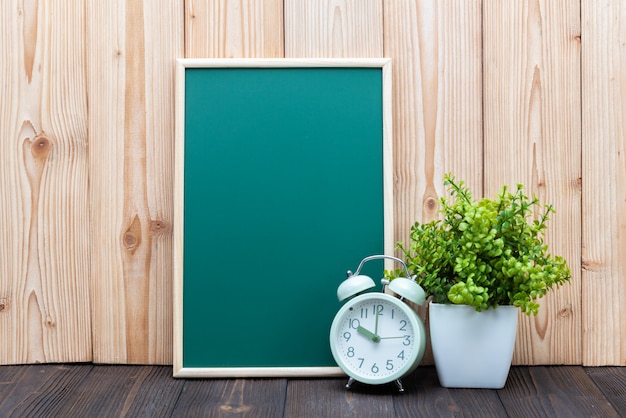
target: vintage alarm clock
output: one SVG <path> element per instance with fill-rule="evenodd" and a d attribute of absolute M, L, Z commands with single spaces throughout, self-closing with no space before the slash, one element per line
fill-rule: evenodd
<path fill-rule="evenodd" d="M 421 305 L 425 304 L 425 292 L 410 276 L 405 263 L 397 258 L 384 255 L 376 255 L 364 258 L 353 275 L 349 270 L 347 279 L 341 283 L 337 291 L 338 300 L 343 301 L 349 299 L 337 313 L 332 323 L 330 333 L 330 345 L 333 356 L 338 365 L 349 377 L 346 388 L 350 389 L 354 381 L 374 385 L 384 384 L 395 381 L 400 392 L 404 391 L 401 378 L 414 371 L 424 356 L 426 338 L 424 325 L 421 319 L 406 301 Z M 363 293 L 376 286 L 374 282 L 369 276 L 359 274 L 365 262 L 375 259 L 391 259 L 402 264 L 406 277 L 396 278 L 390 282 L 382 279 L 382 292 Z M 385 292 L 385 287 L 392 291 L 397 297 Z"/>

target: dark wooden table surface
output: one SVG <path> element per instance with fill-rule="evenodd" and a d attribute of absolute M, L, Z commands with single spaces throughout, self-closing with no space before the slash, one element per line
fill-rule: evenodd
<path fill-rule="evenodd" d="M 241 416 L 252 417 L 454 417 L 626 417 L 626 367 L 605 367 L 595 368 L 575 366 L 512 367 L 505 389 L 499 390 L 451 389 L 440 388 L 434 367 L 422 367 L 404 380 L 406 392 L 399 395 L 394 385 L 370 386 L 355 384 L 350 392 L 345 390 L 345 379 L 173 379 L 171 366 L 119 366 L 83 364 L 73 365 L 53 365 L 0 366 L 0 417 L 237 417 Z"/>

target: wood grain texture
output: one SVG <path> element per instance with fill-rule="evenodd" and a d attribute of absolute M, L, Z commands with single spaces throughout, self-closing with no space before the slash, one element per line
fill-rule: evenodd
<path fill-rule="evenodd" d="M 104 366 L 96 366 L 80 381 L 80 385 L 72 388 L 66 393 L 61 393 L 57 390 L 50 392 L 47 397 L 54 399 L 62 394 L 63 398 L 52 404 L 46 416 L 107 417 L 171 417 L 173 413 L 175 404 L 183 388 L 183 382 L 172 379 L 169 369 L 160 367 Z"/>
<path fill-rule="evenodd" d="M 561 416 L 610 417 L 616 417 L 620 416 L 601 392 L 580 367 L 534 367 L 532 368 L 512 368 L 505 388 L 498 391 L 499 397 L 510 417 L 549 416 Z"/>
<path fill-rule="evenodd" d="M 438 217 L 439 205 L 438 200 L 443 194 L 443 174 L 450 171 L 466 181 L 478 196 L 482 193 L 482 135 L 481 2 L 384 1 L 384 55 L 393 59 L 394 159 L 394 212 L 396 241 L 408 243 L 411 226 L 416 222 L 426 222 Z M 423 363 L 433 363 L 429 347 Z M 426 309 L 419 309 L 423 318 L 427 322 Z"/>
<path fill-rule="evenodd" d="M 172 417 L 188 417 L 192 416 L 215 417 L 237 416 L 252 417 L 279 417 L 284 415 L 287 379 L 261 380 L 249 380 L 237 379 L 235 380 L 201 380 L 187 381 L 181 394 L 177 401 L 177 406 Z"/>
<path fill-rule="evenodd" d="M 614 409 L 618 412 L 619 416 L 626 416 L 626 367 L 595 367 L 586 369 L 587 373 L 593 380 L 600 390 L 609 401 Z"/>
<path fill-rule="evenodd" d="M 482 192 L 482 128 L 481 99 L 482 93 L 481 74 L 481 15 L 480 2 L 427 2 L 385 1 L 385 56 L 394 59 L 394 117 L 396 194 L 396 235 L 399 241 L 407 241 L 411 226 L 417 221 L 424 222 L 438 217 L 438 199 L 443 193 L 443 173 L 453 171 L 459 178 L 463 178 L 478 195 Z"/>
<path fill-rule="evenodd" d="M 396 417 L 392 395 L 398 393 L 397 387 L 393 384 L 371 386 L 355 383 L 349 391 L 344 388 L 347 382 L 347 376 L 345 379 L 303 380 L 290 380 L 287 386 L 284 418 L 320 417 L 342 417 L 363 415 L 377 417 Z M 364 411 L 360 415 L 354 411 Z"/>
<path fill-rule="evenodd" d="M 183 54 L 182 8 L 170 1 L 144 2 L 118 0 L 114 2 L 89 1 L 87 7 L 89 64 L 87 68 L 90 100 L 89 127 L 91 142 L 90 166 L 93 225 L 92 268 L 92 285 L 94 348 L 94 361 L 104 363 L 140 363 L 167 364 L 172 362 L 172 244 L 173 200 L 174 68 L 175 58 Z"/>
<path fill-rule="evenodd" d="M 4 417 L 41 416 L 63 416 L 58 414 L 58 408 L 63 405 L 67 406 L 73 404 L 71 394 L 78 389 L 85 376 L 92 370 L 93 366 L 89 365 L 31 365 L 27 366 L 9 366 L 0 368 L 0 415 Z"/>
<path fill-rule="evenodd" d="M 529 195 L 535 194 L 543 202 L 553 204 L 557 212 L 550 221 L 546 239 L 552 253 L 566 257 L 573 274 L 572 283 L 550 293 L 540 301 L 541 309 L 536 317 L 520 316 L 517 342 L 513 362 L 517 364 L 578 364 L 581 360 L 581 324 L 582 318 L 580 288 L 581 169 L 580 92 L 580 9 L 576 2 L 525 1 L 512 3 L 490 0 L 483 2 L 484 78 L 484 162 L 485 195 L 494 196 L 505 183 L 512 187 L 519 183 L 524 184 Z"/>
<path fill-rule="evenodd" d="M 583 343 L 583 365 L 626 365 L 626 236 L 626 64 L 626 4 L 618 0 L 604 1 L 600 3 L 584 0 L 582 4 L 583 27 L 582 74 L 583 101 L 582 105 L 583 187 L 582 271 Z"/>
<path fill-rule="evenodd" d="M 84 7 L 80 1 L 57 2 L 51 1 L 4 1 L 0 7 L 0 47 L 2 54 L 0 65 L 0 224 L 0 364 L 84 361 L 91 361 L 91 331 L 89 317 L 89 221 L 87 132 L 87 103 L 83 30 L 84 26 Z"/>
<path fill-rule="evenodd" d="M 299 418 L 380 416 L 385 417 L 498 417 L 573 416 L 605 417 L 624 416 L 624 395 L 626 391 L 626 368 L 540 367 L 513 367 L 506 386 L 503 390 L 470 389 L 450 389 L 439 387 L 435 367 L 421 367 L 403 381 L 406 392 L 399 394 L 393 384 L 379 385 L 354 385 L 349 392 L 344 387 L 346 379 L 282 379 L 180 380 L 171 378 L 171 367 L 165 366 L 26 365 L 0 367 L 0 413 L 3 417 L 28 416 L 64 417 L 68 416 L 145 417 L 295 417 Z"/>
<path fill-rule="evenodd" d="M 488 389 L 456 389 L 445 388 L 440 386 L 435 367 L 420 367 L 411 375 L 403 381 L 407 390 L 405 394 L 393 397 L 396 416 L 409 417 L 453 417 L 457 416 L 480 417 L 500 417 L 507 416 L 507 412 L 501 403 L 496 391 Z"/>
<path fill-rule="evenodd" d="M 278 0 L 185 0 L 185 58 L 275 58 L 284 56 L 283 39 L 283 2 Z"/>
<path fill-rule="evenodd" d="M 314 58 L 318 57 L 333 58 L 374 58 L 383 57 L 383 26 L 382 0 L 314 0 L 310 1 L 290 0 L 284 0 L 285 56 L 291 58 Z"/>

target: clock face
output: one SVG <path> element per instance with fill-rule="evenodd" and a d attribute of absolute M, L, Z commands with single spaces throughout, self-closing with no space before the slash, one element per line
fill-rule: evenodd
<path fill-rule="evenodd" d="M 331 349 L 336 362 L 348 375 L 361 382 L 371 384 L 380 384 L 393 381 L 412 371 L 423 357 L 425 346 L 425 333 L 423 324 L 410 307 L 395 297 L 380 293 L 368 293 L 357 297 L 346 303 L 336 315 L 331 328 L 330 339 Z"/>

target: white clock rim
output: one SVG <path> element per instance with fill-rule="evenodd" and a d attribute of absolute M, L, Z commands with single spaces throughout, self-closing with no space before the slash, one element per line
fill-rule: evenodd
<path fill-rule="evenodd" d="M 331 326 L 330 335 L 330 346 L 333 357 L 340 368 L 350 377 L 361 383 L 376 385 L 390 383 L 403 377 L 415 369 L 419 360 L 417 358 L 423 350 L 421 348 L 423 342 L 416 339 L 426 339 L 425 333 L 418 335 L 419 330 L 425 329 L 420 326 L 420 319 L 416 312 L 408 305 L 396 297 L 390 295 L 385 293 L 366 293 L 355 297 L 346 302 L 337 313 L 334 318 Z M 395 372 L 388 376 L 379 378 L 371 378 L 363 376 L 352 371 L 350 367 L 345 363 L 337 351 L 337 342 L 332 338 L 336 337 L 337 329 L 342 321 L 340 320 L 353 304 L 376 299 L 382 299 L 395 304 L 407 314 L 413 328 L 415 349 L 412 351 L 408 361 L 400 368 Z"/>

